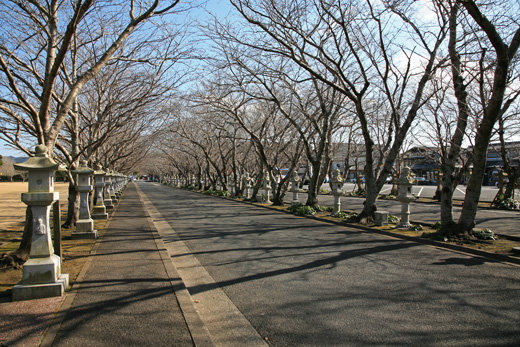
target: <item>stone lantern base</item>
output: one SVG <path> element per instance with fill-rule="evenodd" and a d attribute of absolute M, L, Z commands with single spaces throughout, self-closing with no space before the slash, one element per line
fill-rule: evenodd
<path fill-rule="evenodd" d="M 91 217 L 93 219 L 104 219 L 104 220 L 108 219 L 108 213 L 107 215 L 105 206 L 95 206 L 93 209 L 93 211 Z"/>
<path fill-rule="evenodd" d="M 61 274 L 60 258 L 55 254 L 47 258 L 39 258 L 29 259 L 23 266 L 23 278 L 18 284 L 13 287 L 12 292 L 12 297 L 13 301 L 37 299 L 50 297 L 63 296 L 69 285 L 69 274 Z"/>
<path fill-rule="evenodd" d="M 97 239 L 97 230 L 94 229 L 94 222 L 92 219 L 88 219 L 82 220 L 81 219 L 76 222 L 76 230 L 71 233 L 71 239 L 75 240 L 76 239 Z"/>

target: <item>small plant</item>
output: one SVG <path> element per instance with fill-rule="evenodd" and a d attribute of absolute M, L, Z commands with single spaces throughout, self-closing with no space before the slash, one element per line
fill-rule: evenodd
<path fill-rule="evenodd" d="M 323 194 L 329 194 L 330 192 L 329 190 L 324 188 L 320 188 L 320 191 L 319 192 Z"/>
<path fill-rule="evenodd" d="M 432 225 L 432 229 L 439 230 L 441 229 L 442 225 L 440 221 L 438 221 Z"/>
<path fill-rule="evenodd" d="M 329 207 L 325 207 L 324 210 L 326 212 L 332 212 L 334 211 L 334 207 L 330 206 Z"/>
<path fill-rule="evenodd" d="M 471 233 L 478 239 L 481 240 L 496 240 L 499 238 L 488 228 L 484 228 L 486 229 L 479 230 L 475 230 Z"/>
<path fill-rule="evenodd" d="M 209 195 L 214 195 L 215 193 L 215 191 L 211 189 L 209 189 L 205 191 L 204 194 Z"/>
<path fill-rule="evenodd" d="M 327 210 L 327 207 L 326 207 L 319 205 L 315 205 L 313 206 L 312 206 L 315 211 L 318 212 L 322 212 Z"/>
<path fill-rule="evenodd" d="M 316 212 L 314 208 L 313 207 L 304 205 L 305 206 L 300 206 L 296 211 L 296 213 L 300 216 L 310 215 L 314 215 Z"/>
<path fill-rule="evenodd" d="M 338 218 L 347 219 L 349 218 L 349 214 L 343 211 L 339 211 L 331 216 Z"/>
<path fill-rule="evenodd" d="M 496 205 L 498 208 L 510 210 L 516 210 L 520 209 L 520 204 L 518 201 L 511 198 L 509 198 L 501 201 L 497 204 Z"/>
<path fill-rule="evenodd" d="M 418 224 L 414 224 L 416 225 L 411 225 L 413 226 L 409 227 L 409 230 L 414 231 L 419 231 L 423 230 L 423 229 L 422 225 Z"/>
<path fill-rule="evenodd" d="M 218 191 L 217 190 L 216 195 L 221 196 L 222 196 L 226 197 L 231 195 L 232 194 L 228 191 Z"/>
<path fill-rule="evenodd" d="M 388 215 L 388 223 L 395 224 L 397 224 L 400 220 L 397 216 L 393 215 Z"/>
<path fill-rule="evenodd" d="M 350 212 L 346 218 L 344 218 L 346 222 L 350 222 L 353 223 L 358 222 L 359 217 L 358 213 L 354 212 L 351 213 Z"/>
<path fill-rule="evenodd" d="M 296 205 L 292 205 L 287 208 L 289 212 L 296 213 L 299 207 L 300 209 L 301 205 L 302 204 L 294 204 Z"/>

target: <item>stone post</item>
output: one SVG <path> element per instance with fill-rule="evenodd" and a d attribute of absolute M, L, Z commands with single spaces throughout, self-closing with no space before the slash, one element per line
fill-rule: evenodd
<path fill-rule="evenodd" d="M 95 171 L 87 167 L 87 161 L 82 160 L 78 169 L 71 172 L 77 176 L 76 183 L 76 191 L 78 191 L 80 195 L 80 204 L 79 219 L 76 223 L 76 229 L 72 232 L 71 237 L 73 239 L 97 239 L 97 230 L 94 230 L 94 222 L 90 215 L 89 206 L 89 194 L 93 188 L 91 180 L 91 175 Z"/>
<path fill-rule="evenodd" d="M 105 176 L 104 196 L 105 197 L 104 204 L 105 205 L 107 210 L 113 209 L 114 207 L 113 200 L 112 202 L 111 195 L 111 187 L 112 177 L 110 173 L 109 172 L 105 172 L 104 178 Z"/>
<path fill-rule="evenodd" d="M 234 196 L 236 195 L 235 188 L 235 181 L 233 176 L 231 175 L 230 174 L 229 181 L 229 189 L 231 196 L 235 197 Z"/>
<path fill-rule="evenodd" d="M 32 209 L 32 236 L 30 256 L 28 261 L 23 266 L 23 273 L 22 280 L 12 288 L 13 301 L 17 301 L 59 296 L 63 296 L 69 285 L 69 274 L 61 274 L 61 258 L 55 254 L 51 239 L 50 216 L 51 205 L 59 199 L 59 193 L 54 191 L 54 173 L 59 165 L 47 156 L 48 148 L 42 144 L 35 148 L 35 157 L 29 158 L 26 162 L 14 165 L 15 169 L 29 172 L 29 183 L 28 192 L 21 195 L 21 200 Z"/>
<path fill-rule="evenodd" d="M 263 183 L 263 189 L 266 197 L 265 198 L 265 202 L 267 203 L 271 203 L 270 199 L 271 187 L 271 181 L 269 173 L 266 169 L 264 172 Z"/>
<path fill-rule="evenodd" d="M 99 164 L 96 171 L 94 171 L 94 182 L 96 202 L 93 208 L 92 217 L 94 219 L 108 219 L 108 215 L 106 212 L 106 208 L 104 204 L 105 177 L 105 173 Z"/>
<path fill-rule="evenodd" d="M 296 206 L 301 205 L 300 201 L 299 200 L 298 194 L 300 191 L 299 185 L 301 180 L 297 172 L 298 171 L 293 171 L 290 181 L 291 183 L 291 191 L 293 194 L 293 196 L 291 204 L 292 206 Z"/>
<path fill-rule="evenodd" d="M 332 190 L 332 194 L 334 197 L 334 209 L 332 215 L 337 215 L 341 209 L 341 206 L 340 197 L 343 192 L 342 189 L 344 182 L 343 178 L 339 169 L 335 169 L 333 172 L 331 180 Z"/>
<path fill-rule="evenodd" d="M 243 177 L 244 182 L 243 183 L 245 191 L 245 198 L 247 199 L 251 199 L 251 192 L 250 190 L 252 186 L 251 183 L 251 178 L 248 173 L 245 173 Z"/>
<path fill-rule="evenodd" d="M 415 197 L 411 193 L 411 188 L 413 184 L 414 180 L 410 173 L 410 168 L 404 167 L 400 178 L 395 181 L 398 185 L 399 193 L 396 200 L 400 201 L 402 206 L 401 211 L 401 222 L 395 227 L 402 229 L 407 229 L 411 227 L 410 218 L 410 210 L 409 208 L 410 202 L 415 200 Z"/>
<path fill-rule="evenodd" d="M 281 184 L 281 175 L 273 173 L 273 177 L 274 179 L 272 182 L 272 194 L 274 197 L 278 189 L 280 184 Z"/>
<path fill-rule="evenodd" d="M 115 191 L 115 187 L 117 183 L 117 174 L 114 172 L 110 172 L 110 184 L 109 189 L 110 193 L 110 197 L 113 203 L 113 204 L 117 203 L 117 197 Z"/>

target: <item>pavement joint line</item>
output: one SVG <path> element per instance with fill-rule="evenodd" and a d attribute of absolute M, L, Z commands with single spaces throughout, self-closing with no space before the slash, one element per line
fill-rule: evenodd
<path fill-rule="evenodd" d="M 103 235 L 96 240 L 96 241 L 87 259 L 74 283 L 71 287 L 69 291 L 65 293 L 65 299 L 60 306 L 46 331 L 45 331 L 39 347 L 51 347 L 61 326 L 64 321 L 66 316 L 70 309 L 77 293 L 94 257 L 92 256 L 97 254 L 97 250 L 100 246 Z M 112 217 L 115 213 L 119 204 L 116 204 L 110 214 L 104 228 L 105 230 L 110 227 Z M 120 198 L 123 198 L 125 191 L 124 191 Z"/>
<path fill-rule="evenodd" d="M 211 287 L 208 291 L 192 296 L 187 288 L 186 292 L 189 297 L 189 302 L 198 314 L 216 346 L 234 347 L 253 346 L 264 347 L 268 345 L 238 309 L 193 254 L 153 204 L 136 184 L 140 197 L 158 233 L 161 237 L 167 233 L 174 239 L 165 247 L 170 258 L 172 266 L 175 268 L 186 288 L 194 287 L 200 285 Z M 177 256 L 176 262 L 172 259 Z M 197 306 L 194 305 L 197 300 Z"/>
<path fill-rule="evenodd" d="M 155 224 L 155 217 L 150 213 L 149 206 L 151 204 L 139 187 L 136 185 L 138 194 L 147 216 L 147 222 L 154 238 L 155 243 L 160 255 L 164 267 L 176 296 L 178 303 L 195 346 L 200 347 L 211 347 L 215 346 L 210 333 L 205 325 L 196 309 L 192 299 L 177 270 L 174 265 Z"/>

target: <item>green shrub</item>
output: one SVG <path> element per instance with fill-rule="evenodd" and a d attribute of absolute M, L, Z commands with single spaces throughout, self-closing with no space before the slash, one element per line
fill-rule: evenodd
<path fill-rule="evenodd" d="M 397 224 L 400 220 L 397 216 L 393 215 L 388 215 L 388 223 L 395 224 Z"/>
<path fill-rule="evenodd" d="M 300 206 L 297 210 L 297 214 L 301 216 L 309 215 L 313 215 L 317 212 L 316 211 L 313 207 L 304 205 L 305 206 Z"/>
<path fill-rule="evenodd" d="M 518 201 L 511 198 L 508 198 L 508 199 L 500 201 L 496 206 L 499 208 L 510 210 L 517 210 L 520 208 L 520 204 Z"/>
<path fill-rule="evenodd" d="M 345 219 L 349 218 L 350 215 L 347 213 L 343 211 L 339 211 L 331 216 L 333 216 L 333 217 Z"/>
<path fill-rule="evenodd" d="M 422 225 L 418 224 L 414 224 L 416 225 L 411 225 L 413 226 L 409 227 L 409 230 L 414 231 L 419 231 L 423 230 L 423 229 Z"/>
<path fill-rule="evenodd" d="M 440 221 L 438 221 L 432 225 L 432 229 L 439 230 L 441 229 L 442 225 Z"/>
<path fill-rule="evenodd" d="M 479 230 L 475 230 L 471 233 L 478 239 L 483 240 L 497 240 L 498 238 L 490 229 L 486 228 L 485 229 Z"/>
<path fill-rule="evenodd" d="M 287 208 L 289 212 L 296 213 L 298 209 L 303 205 L 300 204 L 295 204 L 297 205 L 292 205 Z"/>

